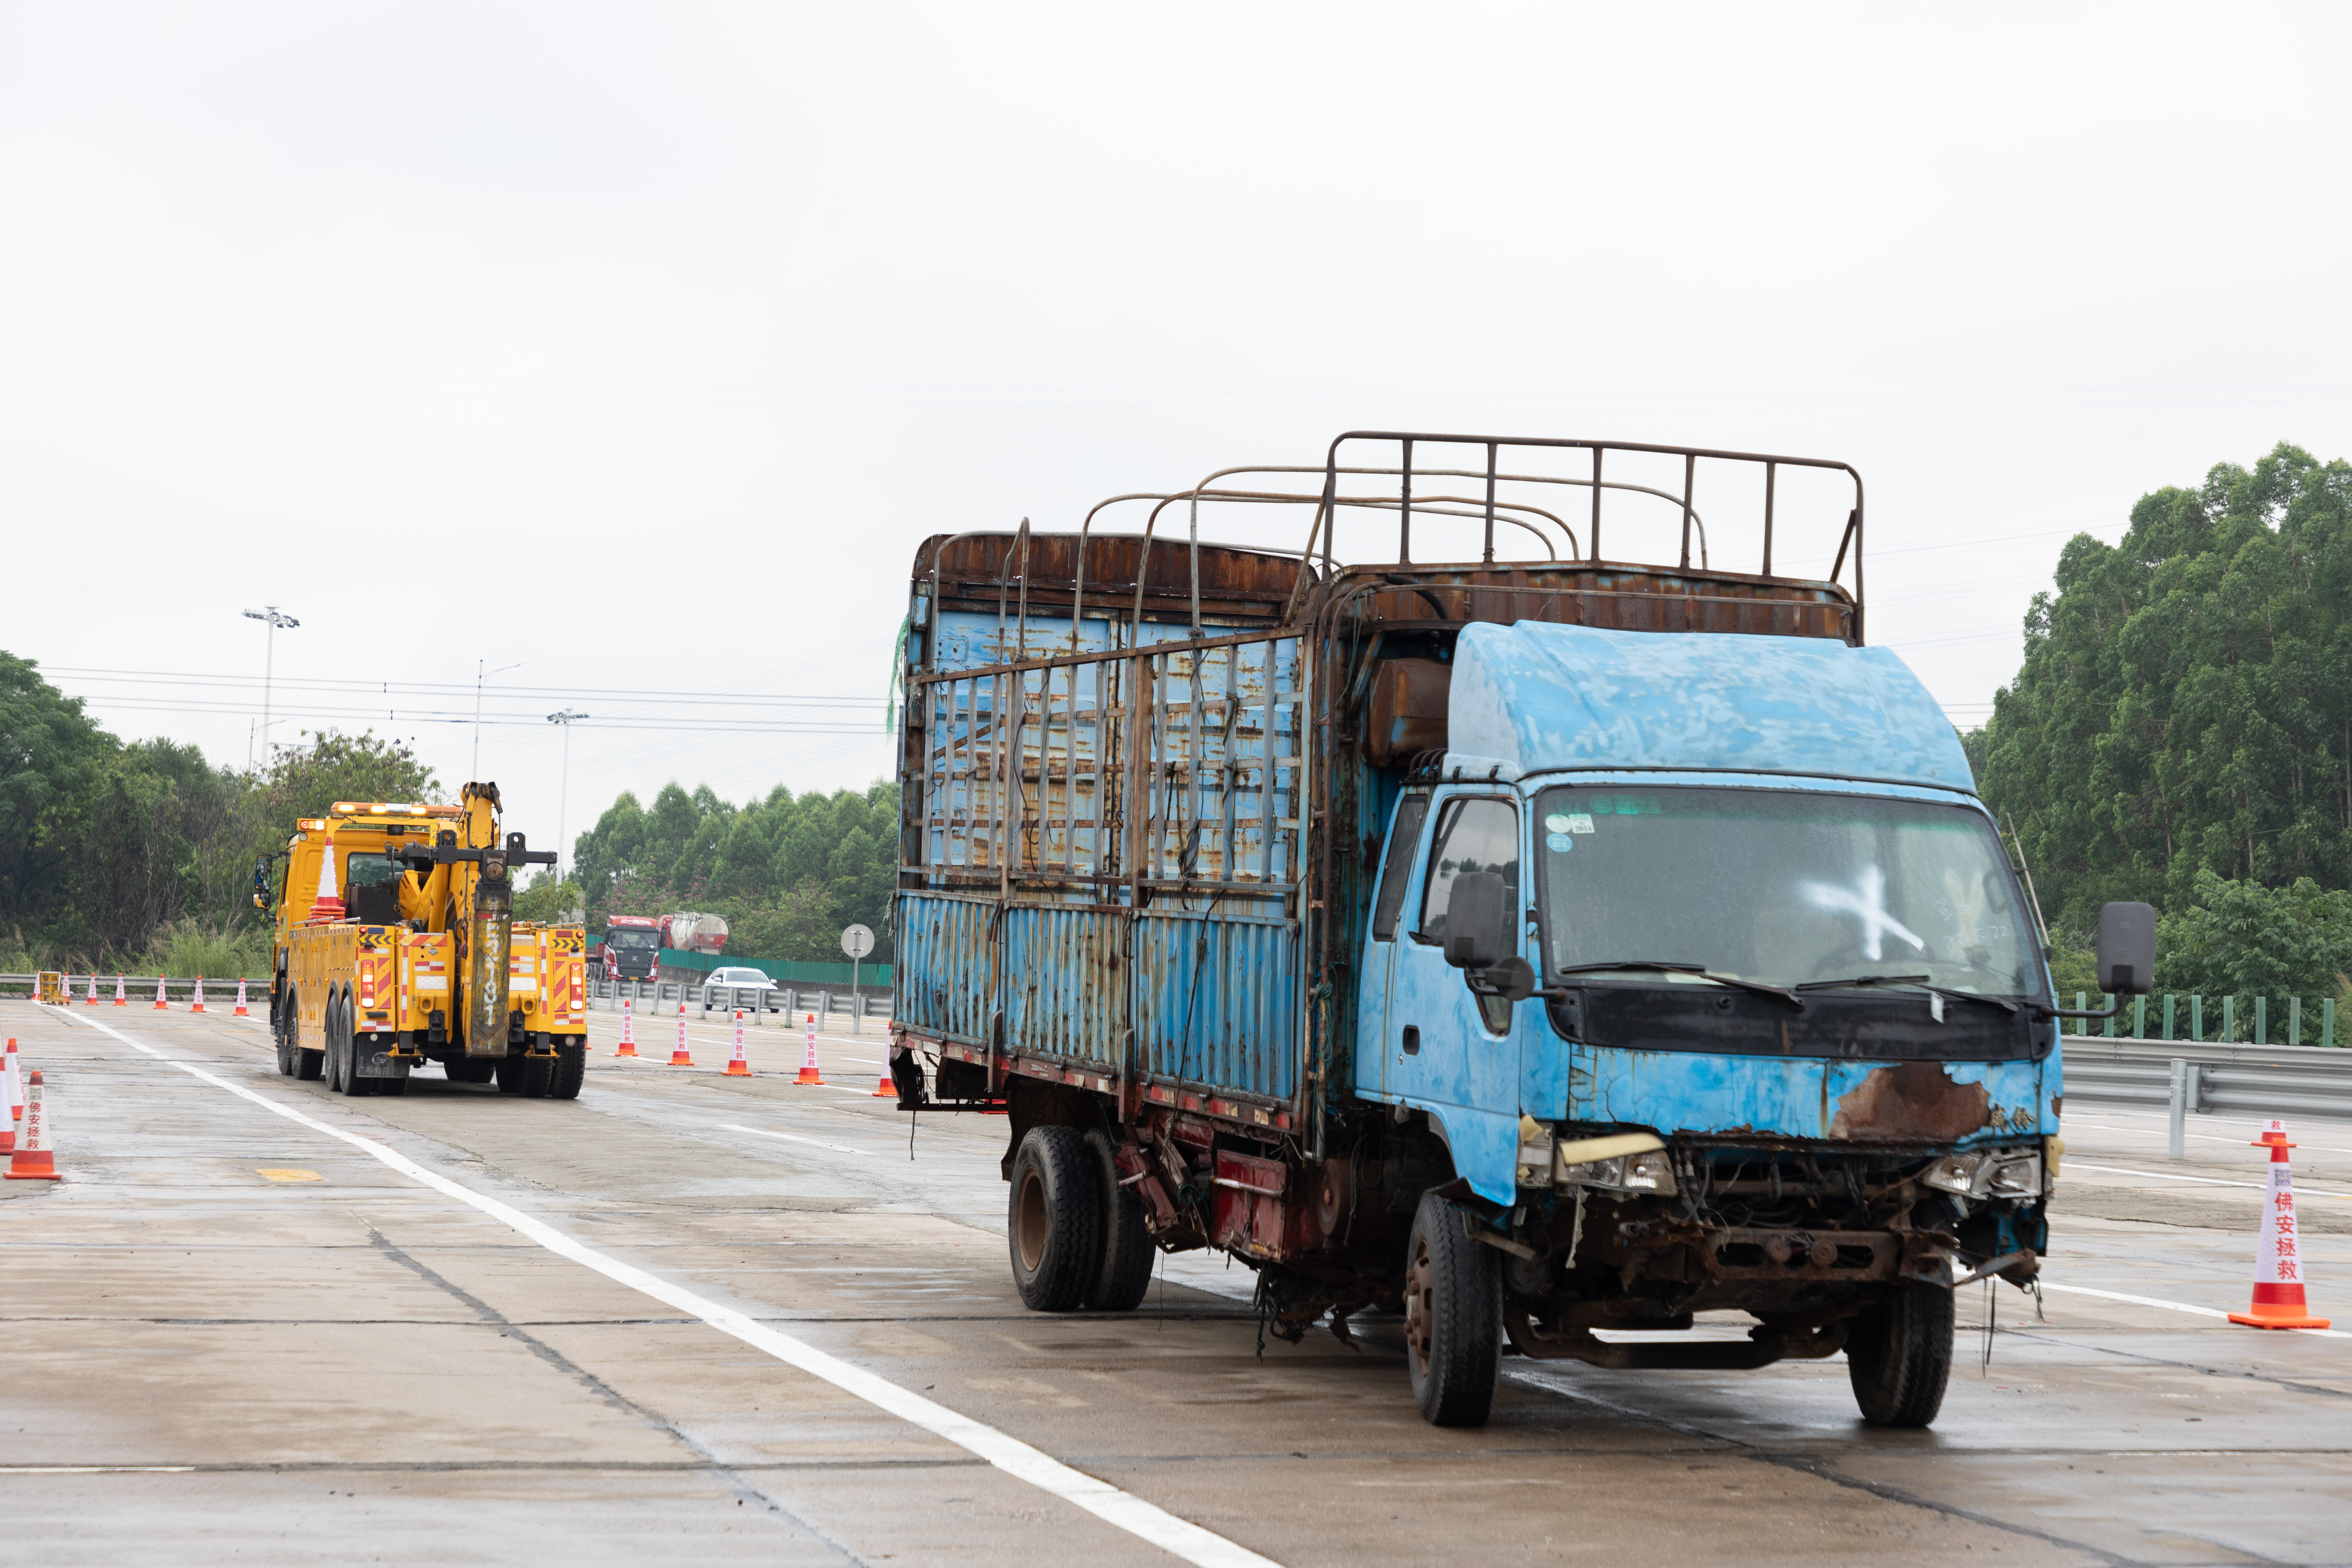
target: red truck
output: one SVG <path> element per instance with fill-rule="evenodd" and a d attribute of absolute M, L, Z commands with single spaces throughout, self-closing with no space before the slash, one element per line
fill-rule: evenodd
<path fill-rule="evenodd" d="M 663 923 L 648 917 L 615 915 L 606 919 L 600 949 L 603 975 L 609 980 L 646 980 L 655 978 L 659 950 L 664 944 Z"/>

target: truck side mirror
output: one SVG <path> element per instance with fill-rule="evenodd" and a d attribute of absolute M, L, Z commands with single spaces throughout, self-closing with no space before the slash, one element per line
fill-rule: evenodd
<path fill-rule="evenodd" d="M 2096 938 L 2096 980 L 2101 990 L 2116 994 L 2145 994 L 2152 991 L 2155 952 L 2155 911 L 2146 902 L 2112 902 L 2103 905 Z"/>
<path fill-rule="evenodd" d="M 1504 877 L 1496 872 L 1468 872 L 1458 875 L 1452 885 L 1447 906 L 1444 953 L 1446 963 L 1457 968 L 1480 971 L 1502 961 L 1511 912 Z"/>

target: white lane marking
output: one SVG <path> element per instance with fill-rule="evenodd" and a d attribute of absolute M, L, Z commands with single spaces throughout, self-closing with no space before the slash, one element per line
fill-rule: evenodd
<path fill-rule="evenodd" d="M 116 1473 L 191 1473 L 197 1468 L 194 1466 L 0 1466 L 0 1474 L 37 1475 L 104 1474 Z"/>
<path fill-rule="evenodd" d="M 2176 1182 L 2221 1185 L 2266 1191 L 2269 1184 L 2237 1180 L 2148 1172 L 2135 1169 L 2109 1166 L 2068 1159 L 2062 1162 L 2062 1169 L 2079 1169 Z M 2352 1194 L 2307 1187 L 2298 1184 L 2295 1190 L 2298 1196 L 2306 1195 L 2352 1199 Z"/>
<path fill-rule="evenodd" d="M 717 1124 L 722 1128 L 760 1136 L 807 1144 L 835 1152 L 863 1155 L 868 1152 L 810 1138 L 738 1124 Z"/>
<path fill-rule="evenodd" d="M 2230 1315 L 2223 1310 L 2138 1295 L 2056 1283 L 2043 1279 L 2041 1286 L 2045 1290 L 2102 1298 L 2117 1301 L 2226 1321 Z M 2320 1337 L 2352 1338 L 2352 1333 L 2329 1329 L 2321 1330 L 2257 1331 L 2306 1333 Z"/>
<path fill-rule="evenodd" d="M 149 1056 L 299 1124 L 358 1148 L 404 1175 L 482 1213 L 556 1254 L 688 1314 L 780 1360 L 964 1448 L 1000 1468 L 1201 1568 L 1280 1568 L 1273 1561 L 1059 1461 L 1039 1449 L 685 1288 L 587 1247 L 536 1217 L 435 1173 L 375 1140 L 329 1124 L 184 1060 L 174 1059 L 96 1019 L 77 1019 Z"/>

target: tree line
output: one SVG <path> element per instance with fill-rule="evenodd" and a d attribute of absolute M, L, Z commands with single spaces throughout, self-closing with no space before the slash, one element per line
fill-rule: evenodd
<path fill-rule="evenodd" d="M 2052 589 L 2035 595 L 2024 622 L 2024 660 L 1982 730 L 1963 738 L 1986 802 L 2012 828 L 2052 926 L 2061 990 L 2091 989 L 2088 936 L 2105 900 L 2144 900 L 2160 910 L 2158 989 L 2187 993 L 2352 997 L 2352 467 L 2283 443 L 2250 468 L 2219 463 L 2196 489 L 2163 488 L 2140 499 L 2117 545 L 2078 534 L 2062 552 Z"/>
<path fill-rule="evenodd" d="M 294 822 L 344 800 L 438 800 L 443 784 L 404 743 L 366 734 L 307 734 L 257 770 L 208 764 L 198 747 L 163 739 L 123 742 L 42 678 L 35 662 L 0 651 L 0 973 L 47 969 L 258 977 L 269 973 L 269 931 L 251 900 L 255 863 L 282 851 Z M 795 796 L 781 787 L 740 808 L 672 783 L 646 808 L 625 793 L 575 845 L 575 882 L 540 879 L 517 895 L 519 917 L 555 921 L 584 907 L 593 921 L 609 912 L 658 915 L 686 909 L 720 913 L 731 922 L 730 953 L 751 958 L 837 960 L 843 925 L 870 925 L 886 963 L 897 838 L 895 786 L 878 783 L 865 791 Z"/>
<path fill-rule="evenodd" d="M 334 799 L 428 800 L 437 788 L 434 774 L 404 744 L 366 734 L 307 736 L 258 771 L 209 765 L 197 746 L 160 739 L 123 742 L 88 717 L 81 699 L 66 697 L 40 677 L 35 662 L 0 651 L 0 969 L 18 973 L 36 968 L 258 976 L 268 973 L 268 942 L 261 913 L 252 907 L 252 871 L 257 860 L 282 850 L 295 818 L 322 814 Z"/>
<path fill-rule="evenodd" d="M 889 911 L 898 849 L 897 786 L 878 781 L 864 790 L 794 795 L 782 785 L 738 807 L 720 799 L 705 784 L 689 793 L 674 782 L 660 790 L 648 807 L 625 792 L 576 842 L 573 859 L 592 924 L 613 913 L 654 916 L 679 910 L 717 913 L 730 921 L 729 954 L 785 961 L 843 962 L 838 935 L 850 923 L 864 923 L 877 934 L 876 962 L 891 961 Z"/>

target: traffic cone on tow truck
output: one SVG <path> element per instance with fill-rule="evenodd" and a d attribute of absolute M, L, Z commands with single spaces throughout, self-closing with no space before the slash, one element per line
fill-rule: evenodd
<path fill-rule="evenodd" d="M 2248 1312 L 2228 1314 L 2231 1322 L 2264 1329 L 2327 1329 L 2330 1321 L 2308 1315 L 2298 1228 L 2295 1218 L 2288 1151 L 2296 1146 L 2288 1141 L 2281 1119 L 2271 1119 L 2252 1146 L 2271 1149 L 2270 1178 L 2263 1208 L 2263 1226 L 2256 1258 L 2252 1300 Z"/>
<path fill-rule="evenodd" d="M 744 1015 L 740 1009 L 733 1014 L 734 1027 L 731 1057 L 724 1071 L 724 1076 L 753 1077 L 745 1054 Z"/>

